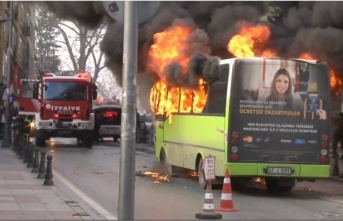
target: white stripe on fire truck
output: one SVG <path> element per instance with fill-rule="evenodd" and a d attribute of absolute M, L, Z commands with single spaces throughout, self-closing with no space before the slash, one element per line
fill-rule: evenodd
<path fill-rule="evenodd" d="M 38 101 L 39 100 L 31 99 L 31 101 L 34 105 L 37 111 L 41 110 L 40 109 L 40 105 Z"/>

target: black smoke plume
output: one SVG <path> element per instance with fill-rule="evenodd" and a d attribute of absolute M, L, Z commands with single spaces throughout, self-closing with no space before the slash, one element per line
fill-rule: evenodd
<path fill-rule="evenodd" d="M 202 38 L 193 37 L 201 43 L 192 52 L 191 59 L 188 65 L 188 73 L 186 77 L 180 74 L 180 64 L 172 63 L 166 70 L 165 74 L 171 85 L 193 87 L 196 79 L 201 76 L 210 81 L 216 78 L 214 73 L 218 65 L 219 58 L 233 57 L 226 49 L 229 39 L 236 34 L 238 30 L 236 24 L 243 21 L 252 24 L 264 23 L 270 26 L 271 32 L 271 40 L 267 46 L 277 51 L 280 56 L 296 57 L 302 53 L 308 52 L 320 59 L 327 61 L 339 76 L 343 77 L 343 2 L 227 2 L 223 1 L 191 2 L 167 2 L 161 1 L 160 6 L 153 18 L 143 24 L 139 25 L 139 36 L 138 69 L 139 74 L 146 75 L 149 80 L 141 80 L 145 83 L 152 80 L 151 85 L 158 79 L 158 73 L 151 73 L 147 68 L 148 50 L 153 41 L 153 35 L 166 29 L 172 25 L 176 18 L 179 22 L 185 21 L 197 31 L 202 33 Z M 45 2 L 50 9 L 63 19 L 68 19 L 93 28 L 98 26 L 102 22 L 107 22 L 107 32 L 100 46 L 106 57 L 106 64 L 112 71 L 118 83 L 121 84 L 123 43 L 123 25 L 116 22 L 109 18 L 103 8 L 101 2 Z M 265 19 L 267 15 L 271 16 L 275 12 L 275 8 L 283 11 L 280 16 L 275 19 L 269 19 L 272 23 Z M 207 51 L 200 50 L 204 47 L 208 47 Z M 142 95 L 147 99 L 149 95 Z M 138 82 L 138 89 L 141 83 Z"/>

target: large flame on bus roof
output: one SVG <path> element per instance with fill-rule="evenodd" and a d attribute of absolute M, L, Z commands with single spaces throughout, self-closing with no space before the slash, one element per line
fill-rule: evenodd
<path fill-rule="evenodd" d="M 161 33 L 156 33 L 154 36 L 154 40 L 155 44 L 150 47 L 149 56 L 151 61 L 148 65 L 151 70 L 158 74 L 162 81 L 166 81 L 164 73 L 166 67 L 173 62 L 177 62 L 181 65 L 183 74 L 187 72 L 187 64 L 190 59 L 191 58 L 183 53 L 179 53 L 183 50 L 188 51 L 190 46 L 183 40 L 187 36 L 191 34 L 192 30 L 191 28 L 184 26 L 176 26 Z"/>
<path fill-rule="evenodd" d="M 232 53 L 235 57 L 239 58 L 250 57 L 254 57 L 258 56 L 261 57 L 273 57 L 278 56 L 276 52 L 270 49 L 264 49 L 269 40 L 270 36 L 270 31 L 268 26 L 264 25 L 249 26 L 243 22 L 239 32 L 239 33 L 231 38 L 227 46 L 228 51 Z"/>
<path fill-rule="evenodd" d="M 191 89 L 172 87 L 168 85 L 167 80 L 164 74 L 166 67 L 176 61 L 181 66 L 183 75 L 187 73 L 187 65 L 190 59 L 191 53 L 182 53 L 186 51 L 191 51 L 190 45 L 185 40 L 193 31 L 192 29 L 186 26 L 178 25 L 154 35 L 154 43 L 150 48 L 149 54 L 150 62 L 148 66 L 153 72 L 158 74 L 160 79 L 152 88 L 150 94 L 150 104 L 154 113 L 157 114 L 166 114 L 167 116 L 174 112 L 179 111 L 182 113 L 188 113 L 192 112 L 196 113 L 200 113 L 204 107 L 207 96 L 204 85 L 204 81 L 200 78 L 199 80 L 197 89 L 191 90 Z"/>

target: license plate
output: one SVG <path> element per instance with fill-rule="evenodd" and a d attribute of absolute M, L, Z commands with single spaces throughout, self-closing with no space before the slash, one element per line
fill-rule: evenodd
<path fill-rule="evenodd" d="M 264 167 L 264 172 L 267 174 L 285 175 L 291 175 L 293 173 L 293 169 L 292 168 L 284 167 L 276 168 L 278 167 L 266 167 L 265 169 Z"/>
<path fill-rule="evenodd" d="M 118 128 L 106 128 L 106 131 L 110 133 L 113 133 L 118 132 Z"/>

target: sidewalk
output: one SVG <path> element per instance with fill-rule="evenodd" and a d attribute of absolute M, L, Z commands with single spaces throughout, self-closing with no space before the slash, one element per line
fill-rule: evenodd
<path fill-rule="evenodd" d="M 15 154 L 11 148 L 2 148 L 0 145 L 0 220 L 104 220 L 106 219 L 90 209 L 82 203 L 75 202 L 65 194 L 56 186 L 43 186 L 44 179 L 37 179 L 37 173 L 31 173 L 32 168 L 27 168 L 27 164 Z"/>

